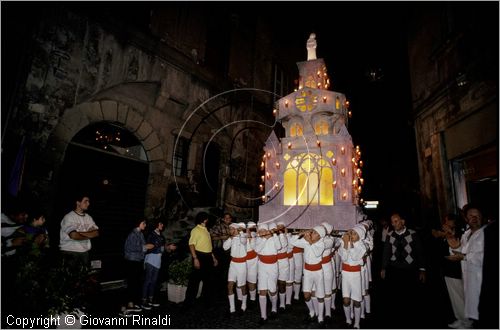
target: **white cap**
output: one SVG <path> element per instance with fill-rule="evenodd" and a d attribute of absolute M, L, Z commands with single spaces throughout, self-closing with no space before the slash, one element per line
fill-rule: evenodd
<path fill-rule="evenodd" d="M 239 222 L 238 224 L 237 222 L 237 227 L 240 228 L 246 229 L 244 228 L 246 228 L 246 224 L 243 222 Z"/>
<path fill-rule="evenodd" d="M 265 223 L 259 223 L 257 228 L 259 229 L 257 230 L 261 230 L 261 229 L 265 230 L 269 230 L 269 228 L 267 224 Z"/>
<path fill-rule="evenodd" d="M 328 234 L 330 234 L 331 233 L 333 229 L 333 225 L 330 224 L 326 222 L 322 222 L 321 225 L 325 227 L 327 235 Z"/>
<path fill-rule="evenodd" d="M 277 226 L 283 225 L 281 226 L 286 226 L 284 221 L 281 220 L 277 222 Z"/>
<path fill-rule="evenodd" d="M 358 235 L 360 239 L 364 239 L 365 237 L 366 231 L 365 227 L 361 225 L 358 225 L 352 228 Z"/>
<path fill-rule="evenodd" d="M 325 227 L 324 227 L 320 225 L 318 226 L 316 226 L 312 229 L 314 230 L 319 234 L 321 238 L 325 237 L 326 233 L 326 231 Z"/>
<path fill-rule="evenodd" d="M 276 223 L 272 222 L 273 223 L 270 223 L 268 227 L 269 227 L 269 230 L 276 229 L 277 228 Z"/>
<path fill-rule="evenodd" d="M 231 223 L 229 226 L 229 227 L 236 228 L 237 230 L 238 226 L 236 223 Z"/>
<path fill-rule="evenodd" d="M 247 224 L 247 228 L 252 228 L 256 227 L 256 223 L 252 221 L 249 221 Z"/>

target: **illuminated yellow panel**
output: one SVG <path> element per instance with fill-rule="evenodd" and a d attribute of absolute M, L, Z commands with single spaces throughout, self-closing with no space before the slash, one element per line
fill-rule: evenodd
<path fill-rule="evenodd" d="M 321 130 L 323 135 L 328 135 L 328 125 L 327 123 L 323 121 L 322 123 L 321 121 Z"/>
<path fill-rule="evenodd" d="M 327 151 L 326 155 L 328 158 L 332 158 L 334 155 L 333 151 L 329 150 L 330 151 Z"/>
<path fill-rule="evenodd" d="M 307 195 L 308 193 L 306 185 L 307 185 L 307 173 L 301 172 L 298 176 L 298 194 L 297 198 L 298 202 L 298 205 L 307 205 Z"/>
<path fill-rule="evenodd" d="M 340 108 L 340 100 L 338 96 L 336 98 L 335 107 L 338 111 Z"/>
<path fill-rule="evenodd" d="M 296 171 L 293 169 L 289 169 L 285 171 L 284 176 L 284 205 L 296 205 L 296 197 L 297 193 L 296 190 L 297 180 Z"/>
<path fill-rule="evenodd" d="M 332 184 L 333 180 L 333 176 L 332 169 L 328 167 L 323 167 L 321 171 L 320 194 L 320 205 L 334 205 L 333 189 Z"/>
<path fill-rule="evenodd" d="M 297 136 L 303 136 L 303 129 L 301 125 L 297 124 Z"/>
<path fill-rule="evenodd" d="M 319 194 L 318 191 L 318 173 L 310 173 L 308 183 L 308 198 L 310 202 L 311 205 L 318 205 Z"/>
<path fill-rule="evenodd" d="M 302 91 L 299 96 L 296 97 L 295 102 L 296 108 L 300 110 L 301 112 L 310 111 L 317 105 L 317 101 L 318 99 L 317 95 L 313 95 L 311 91 L 308 92 L 310 93 L 306 93 L 306 91 Z"/>
<path fill-rule="evenodd" d="M 321 123 L 317 122 L 315 125 L 314 130 L 315 130 L 315 134 L 317 135 L 321 135 Z"/>
<path fill-rule="evenodd" d="M 291 157 L 287 152 L 283 157 L 287 162 Z"/>
<path fill-rule="evenodd" d="M 296 124 L 292 124 L 290 131 L 290 136 L 292 137 L 296 136 Z"/>
<path fill-rule="evenodd" d="M 312 160 L 309 158 L 305 158 L 301 166 L 301 171 L 303 171 L 307 173 L 313 170 L 314 166 Z"/>
<path fill-rule="evenodd" d="M 329 165 L 327 161 L 322 158 L 318 161 L 319 166 L 325 167 L 329 167 Z"/>

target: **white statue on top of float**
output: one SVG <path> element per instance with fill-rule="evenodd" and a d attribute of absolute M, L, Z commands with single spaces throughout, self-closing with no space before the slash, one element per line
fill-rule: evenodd
<path fill-rule="evenodd" d="M 308 39 L 306 44 L 307 52 L 307 60 L 315 60 L 317 59 L 316 55 L 316 51 L 317 43 L 315 37 L 315 33 L 311 33 L 309 39 Z"/>

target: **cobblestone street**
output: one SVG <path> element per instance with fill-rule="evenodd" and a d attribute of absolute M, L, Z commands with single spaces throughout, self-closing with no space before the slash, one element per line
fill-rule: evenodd
<path fill-rule="evenodd" d="M 170 325 L 147 325 L 133 324 L 133 317 L 128 317 L 127 326 L 114 328 L 165 328 L 194 329 L 207 328 L 211 329 L 220 328 L 232 329 L 236 328 L 249 329 L 281 329 L 285 328 L 302 329 L 313 329 L 319 327 L 317 322 L 306 323 L 307 308 L 302 297 L 297 301 L 293 300 L 292 304 L 283 312 L 279 312 L 275 318 L 269 318 L 265 324 L 259 324 L 260 316 L 258 301 L 248 303 L 248 308 L 246 312 L 236 312 L 236 315 L 229 315 L 227 297 L 221 294 L 206 307 L 199 298 L 191 309 L 185 311 L 181 305 L 167 301 L 167 294 L 163 290 L 160 297 L 160 307 L 152 310 L 139 313 L 144 319 L 150 319 L 169 316 Z M 123 289 L 102 292 L 95 300 L 89 310 L 89 314 L 95 317 L 118 317 L 124 294 Z M 382 293 L 375 290 L 372 296 L 372 313 L 365 318 L 361 320 L 361 328 L 397 328 L 391 324 L 390 311 L 384 311 L 384 297 Z M 421 315 L 414 315 L 413 319 L 408 319 L 407 325 L 403 328 L 446 328 L 447 321 L 436 302 L 430 301 L 426 307 L 425 317 Z M 340 329 L 350 328 L 345 322 L 345 318 L 340 299 L 337 295 L 336 304 L 337 308 L 332 314 L 332 319 L 324 325 L 325 328 Z M 103 328 L 103 326 L 86 326 L 83 328 Z M 270 315 L 270 302 L 268 302 L 268 315 Z"/>

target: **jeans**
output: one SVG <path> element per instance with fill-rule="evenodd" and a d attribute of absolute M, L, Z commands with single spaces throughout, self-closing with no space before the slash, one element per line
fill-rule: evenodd
<path fill-rule="evenodd" d="M 146 301 L 147 299 L 152 300 L 152 299 L 154 295 L 159 272 L 160 269 L 155 267 L 149 263 L 145 263 L 145 269 L 143 289 L 143 301 Z"/>

